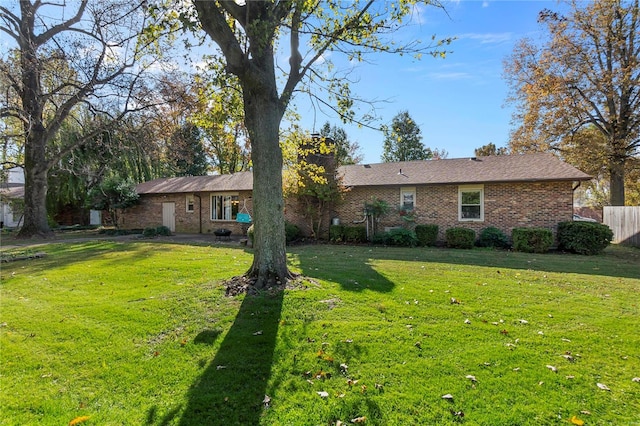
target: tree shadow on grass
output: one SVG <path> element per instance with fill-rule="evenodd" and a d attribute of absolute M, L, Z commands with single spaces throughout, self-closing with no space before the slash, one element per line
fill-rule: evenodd
<path fill-rule="evenodd" d="M 258 425 L 265 406 L 264 402 L 267 385 L 270 376 L 284 293 L 280 291 L 272 294 L 263 294 L 256 296 L 245 296 L 234 322 L 214 357 L 200 377 L 191 387 L 187 396 L 188 401 L 178 424 L 182 426 L 209 425 Z M 205 342 L 215 340 L 216 336 L 201 333 L 196 339 Z M 178 413 L 172 412 L 167 415 L 175 417 Z M 165 418 L 162 424 L 166 424 L 168 419 Z"/>
<path fill-rule="evenodd" d="M 302 247 L 288 251 L 295 256 L 295 261 L 304 276 L 338 283 L 345 291 L 361 292 L 367 290 L 384 293 L 391 292 L 395 286 L 395 283 L 379 273 L 372 264 L 372 257 L 370 252 L 359 247 L 334 245 L 336 246 L 320 246 L 318 250 L 306 250 Z"/>

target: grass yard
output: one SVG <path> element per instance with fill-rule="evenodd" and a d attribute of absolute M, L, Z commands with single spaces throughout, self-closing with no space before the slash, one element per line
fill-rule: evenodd
<path fill-rule="evenodd" d="M 244 273 L 251 263 L 251 251 L 229 246 L 178 245 L 165 242 L 94 242 L 55 244 L 3 254 L 18 255 L 45 251 L 46 257 L 2 263 L 0 290 L 0 425 L 329 425 L 361 423 L 368 425 L 640 425 L 640 250 L 611 246 L 601 256 L 547 255 L 470 250 L 414 249 L 325 245 L 290 247 L 290 268 L 316 280 L 301 288 L 257 296 L 226 297 L 220 280 Z"/>

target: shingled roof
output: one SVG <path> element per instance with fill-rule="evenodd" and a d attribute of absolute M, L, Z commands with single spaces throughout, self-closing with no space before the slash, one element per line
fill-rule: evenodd
<path fill-rule="evenodd" d="M 156 194 L 179 193 L 206 192 L 238 191 L 243 190 L 252 190 L 253 186 L 253 177 L 251 172 L 239 172 L 239 173 L 220 175 L 197 176 L 166 178 L 157 179 L 139 184 L 135 187 L 138 194 Z"/>
<path fill-rule="evenodd" d="M 425 184 L 461 184 L 539 181 L 585 181 L 592 177 L 548 153 L 532 153 L 520 155 L 509 155 L 452 159 L 400 162 L 341 166 L 337 173 L 342 176 L 344 186 L 414 185 Z M 236 174 L 166 178 L 158 179 L 138 184 L 135 188 L 139 194 L 157 194 L 253 190 L 253 172 L 240 172 Z"/>
<path fill-rule="evenodd" d="M 344 186 L 412 185 L 425 184 L 459 184 L 550 181 L 582 181 L 591 179 L 591 177 L 572 166 L 547 153 L 532 153 L 519 155 L 508 155 L 437 160 L 351 165 L 339 167 L 339 173 L 342 177 Z"/>

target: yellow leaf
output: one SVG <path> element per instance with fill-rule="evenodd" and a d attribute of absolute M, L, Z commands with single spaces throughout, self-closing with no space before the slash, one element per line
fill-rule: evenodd
<path fill-rule="evenodd" d="M 91 417 L 89 416 L 79 416 L 70 421 L 68 425 L 71 426 L 75 426 L 86 421 Z"/>
<path fill-rule="evenodd" d="M 584 421 L 580 419 L 579 420 L 576 416 L 572 416 L 570 420 L 571 424 L 579 426 L 583 426 L 584 425 Z"/>

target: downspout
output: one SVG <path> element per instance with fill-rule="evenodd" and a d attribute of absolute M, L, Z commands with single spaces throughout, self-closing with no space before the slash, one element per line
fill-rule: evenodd
<path fill-rule="evenodd" d="M 581 181 L 577 181 L 577 184 L 574 185 L 572 189 L 572 209 L 571 214 L 572 212 L 572 218 L 573 218 L 575 203 L 575 190 L 579 188 L 581 185 Z"/>
<path fill-rule="evenodd" d="M 199 194 L 195 193 L 194 192 L 194 197 L 197 197 L 199 201 L 199 233 L 202 234 L 202 206 L 201 197 Z"/>

